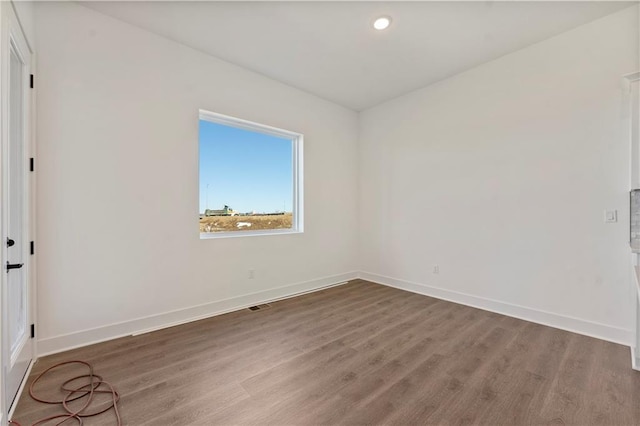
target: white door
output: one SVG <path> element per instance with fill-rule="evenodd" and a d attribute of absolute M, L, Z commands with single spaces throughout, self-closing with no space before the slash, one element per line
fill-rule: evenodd
<path fill-rule="evenodd" d="M 18 390 L 30 363 L 32 354 L 29 275 L 28 261 L 30 219 L 29 208 L 29 158 L 30 58 L 31 54 L 10 2 L 2 2 L 2 35 L 1 39 L 2 65 L 1 71 L 2 79 L 2 145 L 3 233 L 1 242 L 3 246 L 2 279 L 2 316 L 3 334 L 2 338 L 5 408 L 10 410 Z"/>

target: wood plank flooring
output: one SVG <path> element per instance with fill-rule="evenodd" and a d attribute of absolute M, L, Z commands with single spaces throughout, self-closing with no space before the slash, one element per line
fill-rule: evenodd
<path fill-rule="evenodd" d="M 256 311 L 244 310 L 135 337 L 123 338 L 43 358 L 34 366 L 28 384 L 42 371 L 57 362 L 79 359 L 91 362 L 98 373 L 115 386 L 121 395 L 120 410 L 125 425 L 228 425 L 443 424 L 523 425 L 534 424 L 612 425 L 640 425 L 640 373 L 631 370 L 629 348 L 548 327 L 359 280 L 340 286 L 274 303 L 267 309 Z M 13 418 L 24 426 L 61 410 L 33 401 L 25 390 Z M 44 397 L 61 395 L 56 388 L 69 369 L 46 380 L 37 389 Z M 114 425 L 114 416 L 111 412 L 85 420 L 85 425 Z"/>

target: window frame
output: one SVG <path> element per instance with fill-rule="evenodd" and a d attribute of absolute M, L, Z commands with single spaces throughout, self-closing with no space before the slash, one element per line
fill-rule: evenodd
<path fill-rule="evenodd" d="M 206 110 L 199 109 L 199 121 L 202 120 L 218 124 L 292 140 L 292 182 L 293 186 L 292 203 L 292 227 L 288 229 L 255 230 L 212 232 L 200 232 L 200 240 L 211 239 L 255 236 L 274 235 L 297 234 L 304 232 L 304 226 L 303 161 L 303 134 L 266 125 Z M 200 137 L 198 137 L 198 182 L 200 185 Z"/>

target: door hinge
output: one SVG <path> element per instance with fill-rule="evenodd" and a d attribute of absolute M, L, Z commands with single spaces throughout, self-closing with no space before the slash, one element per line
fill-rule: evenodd
<path fill-rule="evenodd" d="M 34 75 L 32 74 L 30 74 L 30 88 L 33 89 L 34 87 Z"/>
<path fill-rule="evenodd" d="M 34 241 L 30 241 L 30 254 L 33 255 L 35 254 L 35 243 Z"/>
<path fill-rule="evenodd" d="M 31 324 L 31 338 L 34 338 L 35 336 L 35 324 Z"/>
<path fill-rule="evenodd" d="M 34 172 L 35 166 L 35 161 L 33 157 L 31 157 L 30 160 L 29 164 L 30 172 Z"/>

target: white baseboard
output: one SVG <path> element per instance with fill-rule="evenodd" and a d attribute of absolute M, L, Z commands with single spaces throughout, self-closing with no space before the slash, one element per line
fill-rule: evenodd
<path fill-rule="evenodd" d="M 384 285 L 457 303 L 533 322 L 552 327 L 628 346 L 632 340 L 632 331 L 607 325 L 512 304 L 440 288 L 366 272 L 350 272 L 344 274 L 336 275 L 281 287 L 178 310 L 58 336 L 38 340 L 38 357 L 44 356 L 125 336 L 145 333 L 246 308 L 250 306 L 287 298 L 341 284 L 352 279 L 359 278 Z M 635 369 L 640 369 L 640 360 L 636 358 L 632 347 L 632 361 Z"/>
<path fill-rule="evenodd" d="M 342 284 L 359 276 L 356 271 L 342 274 L 331 276 L 245 295 L 164 313 L 108 325 L 100 327 L 38 340 L 38 353 L 39 357 L 101 342 L 135 334 L 140 334 L 178 325 L 246 308 L 250 306 L 271 302 L 307 293 Z"/>
<path fill-rule="evenodd" d="M 628 346 L 632 341 L 632 330 L 619 328 L 603 324 L 512 304 L 449 290 L 366 272 L 361 272 L 359 276 L 362 279 L 384 285 L 465 305 L 529 321 L 564 330 Z"/>

